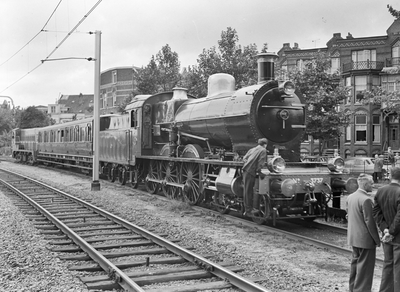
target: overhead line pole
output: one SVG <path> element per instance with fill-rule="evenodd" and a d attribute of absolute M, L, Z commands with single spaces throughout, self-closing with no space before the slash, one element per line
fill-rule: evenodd
<path fill-rule="evenodd" d="M 100 191 L 99 172 L 99 148 L 100 113 L 100 78 L 101 38 L 101 31 L 95 31 L 95 55 L 94 94 L 94 106 L 93 129 L 93 159 L 92 178 L 91 191 Z"/>

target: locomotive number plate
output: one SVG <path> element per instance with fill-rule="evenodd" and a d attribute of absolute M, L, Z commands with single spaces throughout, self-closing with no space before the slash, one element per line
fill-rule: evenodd
<path fill-rule="evenodd" d="M 310 181 L 315 184 L 321 184 L 323 182 L 323 178 L 310 178 Z"/>

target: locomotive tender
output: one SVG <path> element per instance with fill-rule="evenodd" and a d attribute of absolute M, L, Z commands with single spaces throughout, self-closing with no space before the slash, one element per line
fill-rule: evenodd
<path fill-rule="evenodd" d="M 235 90 L 235 79 L 229 74 L 217 74 L 210 76 L 208 83 L 208 93 L 206 97 L 196 98 L 190 95 L 182 88 L 176 88 L 171 92 L 164 92 L 153 95 L 137 95 L 126 108 L 127 114 L 100 116 L 99 151 L 100 173 L 112 181 L 118 180 L 122 184 L 129 182 L 135 188 L 143 181 L 149 193 L 157 193 L 160 188 L 165 196 L 176 199 L 182 199 L 192 204 L 207 203 L 224 213 L 234 210 L 243 213 L 242 158 L 249 149 L 255 146 L 258 138 L 268 138 L 268 162 L 262 172 L 266 177 L 257 179 L 254 191 L 254 207 L 261 212 L 251 219 L 260 224 L 266 221 L 297 217 L 309 220 L 327 216 L 328 203 L 333 197 L 354 186 L 354 181 L 348 179 L 343 172 L 343 159 L 336 155 L 328 163 L 300 162 L 300 145 L 306 126 L 306 115 L 305 100 L 291 81 L 280 83 L 274 79 L 274 61 L 277 56 L 273 54 L 259 54 L 258 65 L 258 84 Z M 18 161 L 74 167 L 91 172 L 93 156 L 93 119 L 89 118 L 41 128 L 13 130 L 13 155 Z"/>

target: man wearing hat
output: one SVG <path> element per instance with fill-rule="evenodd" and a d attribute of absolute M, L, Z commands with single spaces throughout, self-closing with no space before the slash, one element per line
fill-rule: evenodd
<path fill-rule="evenodd" d="M 265 138 L 258 139 L 258 145 L 247 152 L 243 159 L 244 162 L 242 170 L 243 170 L 244 195 L 245 211 L 245 215 L 250 215 L 254 216 L 258 213 L 258 209 L 253 209 L 253 192 L 255 181 L 257 175 L 262 175 L 261 170 L 265 163 L 267 159 L 267 152 L 266 148 L 269 141 Z"/>

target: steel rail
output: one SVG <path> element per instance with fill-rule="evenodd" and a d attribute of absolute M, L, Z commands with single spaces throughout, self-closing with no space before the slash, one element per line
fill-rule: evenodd
<path fill-rule="evenodd" d="M 80 199 L 72 196 L 62 191 L 20 174 L 7 170 L 5 171 L 24 178 L 28 180 L 36 183 L 48 189 L 58 193 L 80 204 L 88 207 L 99 214 L 126 228 L 130 229 L 157 244 L 164 247 L 173 253 L 180 256 L 186 260 L 193 263 L 206 270 L 212 274 L 229 282 L 230 284 L 247 292 L 271 292 L 260 285 L 241 276 L 205 258 L 194 253 L 189 250 L 178 245 L 151 232 L 144 229 L 121 218 Z M 144 291 L 142 290 L 132 290 L 135 291 Z M 75 234 L 78 237 L 82 240 L 79 236 Z M 67 228 L 65 225 L 59 222 Z"/>
<path fill-rule="evenodd" d="M 250 221 L 246 220 L 233 216 L 225 214 L 223 217 L 232 222 L 240 222 L 240 224 L 254 228 L 255 228 L 261 231 L 265 231 L 271 233 L 275 235 L 281 235 L 285 236 L 290 239 L 295 240 L 300 240 L 308 244 L 327 249 L 333 250 L 340 253 L 350 256 L 353 252 L 349 249 L 338 246 L 325 242 L 307 237 L 294 233 L 282 230 L 278 228 L 265 225 L 260 225 Z M 204 211 L 204 208 L 197 206 L 192 206 L 193 209 L 200 211 Z M 383 258 L 376 258 L 376 263 L 382 265 L 383 263 Z M 213 214 L 220 215 L 220 213 L 216 211 L 206 209 L 206 211 Z"/>
<path fill-rule="evenodd" d="M 102 254 L 95 249 L 77 234 L 58 219 L 37 203 L 20 191 L 13 186 L 1 179 L 0 178 L 0 183 L 1 183 L 22 198 L 43 215 L 55 225 L 73 241 L 84 251 L 96 262 L 109 274 L 113 275 L 113 276 L 118 284 L 127 291 L 138 292 L 146 292 L 139 286 L 123 272 L 111 262 L 105 258 Z M 40 184 L 44 186 L 41 182 Z"/>

